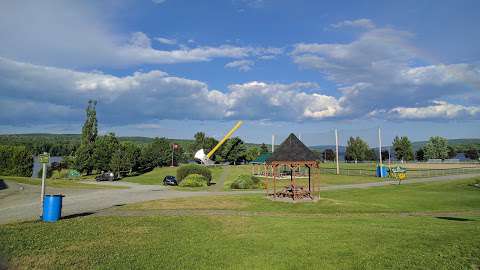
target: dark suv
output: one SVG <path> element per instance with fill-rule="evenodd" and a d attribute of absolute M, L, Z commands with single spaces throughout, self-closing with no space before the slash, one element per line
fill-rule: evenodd
<path fill-rule="evenodd" d="M 175 177 L 176 176 L 166 176 L 163 181 L 164 186 L 165 185 L 169 185 L 173 186 L 178 185 L 177 181 Z"/>
<path fill-rule="evenodd" d="M 111 181 L 118 180 L 115 177 L 114 173 L 112 172 L 105 172 L 96 177 L 95 178 L 96 181 Z"/>

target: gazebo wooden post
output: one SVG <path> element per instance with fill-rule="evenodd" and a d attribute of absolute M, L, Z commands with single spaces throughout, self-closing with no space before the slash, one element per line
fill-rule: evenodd
<path fill-rule="evenodd" d="M 274 194 L 273 198 L 276 199 L 277 194 L 276 193 L 276 175 L 275 170 L 276 172 L 276 166 L 274 165 L 272 165 L 272 169 L 273 183 L 273 187 L 274 193 L 272 194 Z"/>
<path fill-rule="evenodd" d="M 266 192 L 267 197 L 269 195 L 268 192 L 269 194 L 268 183 L 268 176 L 267 178 L 268 174 L 267 176 L 268 169 L 267 171 L 267 166 L 265 163 L 264 168 L 264 180 Z"/>
<path fill-rule="evenodd" d="M 306 164 L 305 165 L 308 169 L 308 187 L 310 195 L 310 196 L 312 195 L 311 180 L 310 166 Z"/>

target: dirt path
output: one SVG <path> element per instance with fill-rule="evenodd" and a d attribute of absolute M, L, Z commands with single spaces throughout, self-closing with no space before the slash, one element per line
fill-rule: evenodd
<path fill-rule="evenodd" d="M 100 183 L 115 186 L 128 186 L 131 188 L 125 189 L 90 189 L 86 190 L 78 189 L 52 188 L 47 189 L 49 193 L 62 193 L 66 195 L 64 199 L 62 212 L 63 216 L 88 214 L 97 212 L 108 209 L 115 206 L 138 202 L 161 199 L 201 196 L 258 193 L 263 193 L 260 190 L 250 191 L 181 191 L 169 189 L 165 186 L 153 185 L 141 185 L 121 181 L 123 182 Z M 40 200 L 40 186 L 35 186 L 13 183 L 15 182 L 6 181 L 9 186 L 11 185 L 14 190 L 8 189 L 0 191 L 0 224 L 8 223 L 17 221 L 32 220 L 38 219 L 41 213 Z M 371 183 L 344 185 L 322 187 L 321 190 L 336 190 L 341 189 L 364 188 L 379 186 L 396 185 L 397 181 L 385 181 Z M 460 175 L 436 177 L 420 179 L 406 180 L 401 184 L 405 184 L 440 181 L 450 181 L 480 176 L 480 174 L 472 175 Z M 220 179 L 218 185 L 223 188 L 224 179 Z"/>

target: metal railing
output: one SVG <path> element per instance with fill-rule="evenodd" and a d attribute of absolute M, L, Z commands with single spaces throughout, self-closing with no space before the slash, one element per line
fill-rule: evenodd
<path fill-rule="evenodd" d="M 407 169 L 407 178 L 422 178 L 439 176 L 452 175 L 471 174 L 475 174 L 480 173 L 480 167 L 462 167 L 460 168 L 436 169 Z M 340 168 L 340 175 L 355 176 L 376 176 L 376 169 L 346 169 Z M 332 174 L 336 174 L 336 168 L 320 168 L 320 173 Z"/>

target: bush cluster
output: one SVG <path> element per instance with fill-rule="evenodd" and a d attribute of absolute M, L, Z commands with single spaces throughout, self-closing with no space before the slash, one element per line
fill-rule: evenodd
<path fill-rule="evenodd" d="M 177 169 L 176 177 L 179 184 L 185 179 L 188 175 L 195 174 L 201 175 L 206 178 L 208 186 L 210 184 L 212 177 L 211 171 L 207 168 L 205 166 L 194 164 L 188 164 L 182 166 Z"/>
<path fill-rule="evenodd" d="M 207 186 L 207 182 L 208 180 L 203 175 L 195 174 L 190 174 L 180 182 L 179 186 L 186 187 L 200 187 Z"/>
<path fill-rule="evenodd" d="M 249 175 L 240 175 L 232 182 L 231 187 L 233 189 L 254 189 L 259 187 L 260 183 L 260 179 L 256 177 Z"/>

